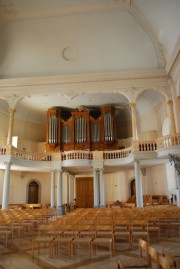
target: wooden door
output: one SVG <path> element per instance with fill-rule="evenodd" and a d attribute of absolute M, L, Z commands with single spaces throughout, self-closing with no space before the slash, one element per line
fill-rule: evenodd
<path fill-rule="evenodd" d="M 37 182 L 34 181 L 30 183 L 29 186 L 28 199 L 28 203 L 31 204 L 36 204 L 38 203 L 38 199 L 39 185 L 38 186 Z"/>
<path fill-rule="evenodd" d="M 133 179 L 130 184 L 131 197 L 136 195 L 136 190 L 135 183 L 135 179 Z"/>
<path fill-rule="evenodd" d="M 81 178 L 76 178 L 76 195 L 77 207 L 82 208 L 93 208 L 94 206 L 94 199 L 93 182 L 93 178 L 87 177 L 83 177 Z"/>

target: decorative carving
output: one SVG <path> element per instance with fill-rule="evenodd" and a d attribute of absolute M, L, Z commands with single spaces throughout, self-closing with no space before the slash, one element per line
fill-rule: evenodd
<path fill-rule="evenodd" d="M 63 95 L 65 96 L 69 99 L 71 100 L 76 96 L 78 95 L 77 92 L 76 92 L 72 90 L 71 90 L 67 92 Z"/>
<path fill-rule="evenodd" d="M 77 49 L 74 47 L 72 47 L 68 46 L 64 48 L 62 52 L 63 57 L 66 61 L 70 61 L 74 60 L 77 56 Z"/>
<path fill-rule="evenodd" d="M 5 98 L 2 98 L 7 101 L 9 105 L 9 107 L 14 109 L 16 105 L 23 97 L 22 96 L 12 95 L 10 96 L 9 96 Z"/>
<path fill-rule="evenodd" d="M 116 5 L 129 4 L 130 0 L 113 0 L 113 3 Z"/>
<path fill-rule="evenodd" d="M 126 95 L 127 95 L 130 102 L 135 102 L 140 93 L 143 92 L 144 89 L 135 87 L 132 87 L 126 90 Z"/>
<path fill-rule="evenodd" d="M 169 85 L 165 87 L 158 87 L 157 90 L 158 90 L 164 94 L 167 100 L 172 100 L 172 97 L 171 88 Z"/>
<path fill-rule="evenodd" d="M 17 12 L 16 12 L 12 9 L 12 5 L 6 5 L 0 4 L 0 11 L 1 17 L 12 16 L 17 14 Z"/>

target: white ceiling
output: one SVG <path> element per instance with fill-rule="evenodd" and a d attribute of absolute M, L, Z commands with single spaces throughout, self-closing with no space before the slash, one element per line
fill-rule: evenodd
<path fill-rule="evenodd" d="M 0 0 L 0 80 L 7 79 L 29 77 L 80 74 L 102 72 L 117 72 L 127 70 L 146 70 L 164 68 L 172 53 L 179 36 L 180 22 L 180 0 L 136 0 L 132 1 L 128 0 L 17 0 Z M 95 106 L 112 103 L 120 110 L 125 109 L 128 118 L 129 112 L 128 101 L 123 95 L 114 93 L 107 93 L 103 95 L 98 93 L 89 94 L 81 94 L 71 99 L 59 93 L 29 95 L 27 90 L 27 96 L 17 106 L 16 117 L 28 121 L 45 124 L 46 113 L 47 109 L 53 106 L 62 106 L 74 108 L 80 105 Z M 138 99 L 137 110 L 139 117 L 147 112 L 160 102 L 163 96 L 148 90 Z M 8 111 L 8 105 L 1 99 L 0 106 L 2 110 Z"/>

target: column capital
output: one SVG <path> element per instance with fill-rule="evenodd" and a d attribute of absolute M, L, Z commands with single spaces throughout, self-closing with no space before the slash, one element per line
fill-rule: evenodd
<path fill-rule="evenodd" d="M 129 106 L 132 108 L 135 108 L 136 107 L 136 103 L 134 102 L 129 102 Z"/>
<path fill-rule="evenodd" d="M 168 99 L 170 100 L 167 100 L 167 104 L 170 105 L 174 104 L 173 103 L 172 99 Z"/>
<path fill-rule="evenodd" d="M 14 94 L 10 96 L 9 96 L 3 99 L 8 103 L 10 108 L 13 109 L 15 109 L 16 104 L 21 100 L 23 99 L 23 96 L 19 96 Z"/>

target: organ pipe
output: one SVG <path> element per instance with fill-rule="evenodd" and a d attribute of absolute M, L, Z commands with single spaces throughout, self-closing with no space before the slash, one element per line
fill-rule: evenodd
<path fill-rule="evenodd" d="M 53 115 L 53 117 L 52 115 L 49 121 L 49 144 L 57 144 L 58 140 L 58 124 L 56 116 Z"/>
<path fill-rule="evenodd" d="M 50 150 L 56 151 L 63 150 L 61 151 L 76 150 L 82 150 L 86 149 L 93 150 L 118 149 L 118 144 L 116 138 L 114 120 L 114 107 L 110 105 L 102 106 L 98 112 L 91 112 L 88 108 L 75 109 L 71 111 L 71 117 L 67 117 L 66 112 L 62 109 L 58 107 L 50 109 L 48 111 L 46 135 L 46 151 L 52 151 Z"/>
<path fill-rule="evenodd" d="M 110 112 L 107 112 L 104 117 L 104 138 L 106 142 L 109 141 L 114 141 L 114 136 L 113 125 L 113 121 L 112 116 Z"/>
<path fill-rule="evenodd" d="M 85 143 L 86 141 L 86 127 L 87 129 L 86 123 L 86 119 L 82 117 L 78 118 L 75 121 L 75 139 L 76 143 Z"/>

